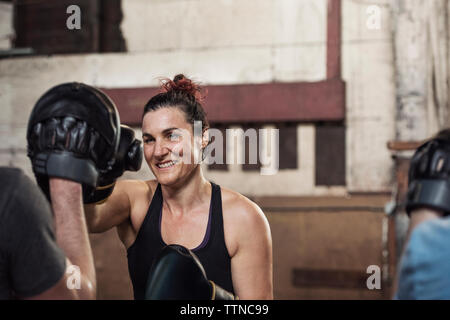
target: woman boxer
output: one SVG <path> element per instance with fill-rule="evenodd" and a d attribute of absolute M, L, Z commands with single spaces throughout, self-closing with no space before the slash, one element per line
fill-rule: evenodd
<path fill-rule="evenodd" d="M 200 101 L 201 88 L 195 83 L 182 75 L 178 75 L 172 80 L 166 80 L 161 87 L 166 91 L 151 98 L 144 108 L 142 127 L 145 160 L 156 178 L 150 181 L 122 180 L 116 183 L 111 195 L 102 203 L 85 205 L 87 221 L 91 232 L 103 232 L 116 226 L 120 238 L 127 249 L 129 270 L 133 286 L 135 299 L 143 299 L 148 273 L 154 259 L 163 247 L 170 244 L 178 244 L 192 250 L 199 259 L 205 270 L 208 278 L 224 289 L 236 295 L 241 299 L 273 299 L 272 268 L 272 246 L 269 225 L 261 209 L 254 203 L 237 192 L 219 186 L 205 179 L 200 165 L 196 159 L 202 158 L 202 154 L 208 143 L 208 122 Z M 194 136 L 194 124 L 200 120 L 202 136 Z"/>

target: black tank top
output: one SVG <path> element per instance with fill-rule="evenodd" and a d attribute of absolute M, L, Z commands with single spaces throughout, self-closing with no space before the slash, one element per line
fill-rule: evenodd
<path fill-rule="evenodd" d="M 162 207 L 163 201 L 160 183 L 158 185 L 146 215 L 138 233 L 135 242 L 127 249 L 128 267 L 133 286 L 134 296 L 135 300 L 140 300 L 144 299 L 146 285 L 148 274 L 154 259 L 161 249 L 166 245 L 163 240 L 161 234 Z M 191 250 L 196 254 L 204 268 L 208 279 L 213 281 L 226 290 L 234 294 L 231 275 L 231 259 L 228 253 L 225 243 L 223 223 L 221 193 L 220 186 L 211 182 L 212 190 L 208 222 L 207 229 L 202 243 L 196 248 Z"/>

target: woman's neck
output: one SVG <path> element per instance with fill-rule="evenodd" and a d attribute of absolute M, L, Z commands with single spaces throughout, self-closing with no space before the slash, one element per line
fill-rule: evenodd
<path fill-rule="evenodd" d="M 166 205 L 172 214 L 181 215 L 189 211 L 205 201 L 209 201 L 211 194 L 211 183 L 205 179 L 202 173 L 200 166 L 198 166 L 191 176 L 180 186 L 161 186 L 164 205 Z"/>

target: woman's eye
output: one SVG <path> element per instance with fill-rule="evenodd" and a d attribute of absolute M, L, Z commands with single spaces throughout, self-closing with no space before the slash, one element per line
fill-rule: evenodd
<path fill-rule="evenodd" d="M 180 137 L 181 136 L 177 133 L 172 133 L 169 135 L 169 139 L 172 140 L 178 140 Z"/>
<path fill-rule="evenodd" d="M 150 143 L 151 142 L 155 140 L 151 138 L 144 138 L 143 141 L 144 144 Z"/>

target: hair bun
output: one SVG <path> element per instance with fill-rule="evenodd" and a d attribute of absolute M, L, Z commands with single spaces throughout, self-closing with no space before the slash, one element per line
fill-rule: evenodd
<path fill-rule="evenodd" d="M 167 79 L 163 82 L 162 87 L 166 92 L 178 92 L 186 94 L 186 95 L 194 97 L 199 102 L 205 98 L 202 94 L 202 89 L 199 84 L 186 77 L 182 74 L 177 74 L 173 80 Z"/>
<path fill-rule="evenodd" d="M 179 74 L 175 76 L 173 80 L 175 82 L 182 81 L 180 80 L 187 79 L 183 74 Z"/>

